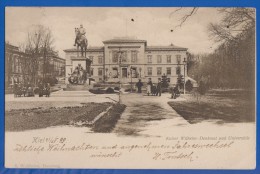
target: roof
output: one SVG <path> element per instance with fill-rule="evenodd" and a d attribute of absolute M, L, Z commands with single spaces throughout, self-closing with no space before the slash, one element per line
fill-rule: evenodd
<path fill-rule="evenodd" d="M 169 51 L 174 50 L 183 51 L 187 51 L 187 48 L 185 48 L 173 45 L 169 45 L 171 46 L 148 46 L 146 47 L 146 51 Z"/>
<path fill-rule="evenodd" d="M 104 51 L 104 47 L 88 47 L 87 49 L 87 53 L 89 51 Z M 81 51 L 76 49 L 78 48 L 73 48 L 69 49 L 65 49 L 64 52 L 74 52 Z"/>
<path fill-rule="evenodd" d="M 135 39 L 127 38 L 114 38 L 116 39 L 112 39 L 103 41 L 103 43 L 145 43 L 148 41 L 144 40 Z"/>

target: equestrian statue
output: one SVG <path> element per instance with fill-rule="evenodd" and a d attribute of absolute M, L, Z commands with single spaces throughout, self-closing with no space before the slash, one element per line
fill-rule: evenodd
<path fill-rule="evenodd" d="M 82 24 L 81 24 L 79 28 L 75 28 L 75 32 L 76 36 L 74 44 L 74 46 L 77 46 L 77 55 L 79 58 L 79 46 L 80 48 L 81 56 L 86 58 L 86 54 L 88 43 L 88 41 L 85 35 L 86 33 L 86 31 Z M 79 85 L 85 84 L 85 83 L 87 79 L 87 70 L 84 70 L 80 63 L 78 65 L 70 75 L 69 79 L 68 79 L 70 84 L 74 84 L 76 85 L 81 84 Z"/>
<path fill-rule="evenodd" d="M 80 47 L 81 53 L 82 58 L 83 56 L 86 57 L 86 53 L 88 45 L 88 41 L 85 35 L 86 33 L 86 31 L 82 24 L 81 23 L 80 28 L 75 28 L 75 32 L 76 36 L 74 46 L 77 46 L 77 54 L 79 50 L 79 46 Z"/>

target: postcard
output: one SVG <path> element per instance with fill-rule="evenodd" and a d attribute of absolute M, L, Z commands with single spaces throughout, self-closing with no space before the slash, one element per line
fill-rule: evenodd
<path fill-rule="evenodd" d="M 5 168 L 55 168 L 78 169 L 255 169 L 256 165 L 256 18 L 255 8 L 156 7 L 19 7 L 5 7 Z"/>

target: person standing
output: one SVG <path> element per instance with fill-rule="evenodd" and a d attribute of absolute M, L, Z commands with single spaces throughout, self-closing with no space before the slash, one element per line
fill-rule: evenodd
<path fill-rule="evenodd" d="M 139 80 L 136 84 L 136 85 L 138 89 L 138 93 L 139 93 L 143 92 L 141 91 L 143 84 L 141 81 L 141 79 L 139 79 Z"/>
<path fill-rule="evenodd" d="M 158 78 L 157 90 L 156 95 L 157 97 L 158 95 L 161 96 L 162 90 L 162 85 L 161 78 Z"/>
<path fill-rule="evenodd" d="M 149 79 L 148 79 L 147 88 L 147 95 L 149 96 L 150 95 L 152 91 L 151 92 L 153 84 L 150 77 Z"/>

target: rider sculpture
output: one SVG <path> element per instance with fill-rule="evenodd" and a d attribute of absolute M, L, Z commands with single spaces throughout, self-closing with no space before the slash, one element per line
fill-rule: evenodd
<path fill-rule="evenodd" d="M 82 24 L 81 23 L 80 28 L 75 28 L 75 32 L 76 36 L 74 46 L 76 46 L 77 45 L 77 41 L 81 39 L 82 37 L 86 38 L 85 33 L 86 35 L 86 31 Z"/>
<path fill-rule="evenodd" d="M 75 28 L 75 32 L 76 36 L 74 44 L 74 46 L 77 46 L 77 50 L 78 50 L 80 46 L 81 50 L 81 56 L 83 56 L 84 55 L 83 53 L 85 52 L 85 58 L 86 56 L 86 52 L 88 44 L 88 41 L 85 35 L 86 33 L 86 31 L 82 24 L 81 23 L 80 28 Z"/>
<path fill-rule="evenodd" d="M 85 35 L 86 33 L 86 31 L 82 24 L 81 24 L 79 28 L 75 28 L 75 32 L 76 36 L 74 44 L 74 46 L 77 46 L 77 53 L 79 53 L 79 48 L 81 48 L 80 53 L 81 51 L 81 56 L 84 57 L 82 56 L 86 57 L 86 53 L 88 44 L 88 41 Z M 85 83 L 87 79 L 87 75 L 86 70 L 85 71 L 81 65 L 82 64 L 78 64 L 78 65 L 74 70 L 68 79 L 71 84 L 83 84 Z"/>

